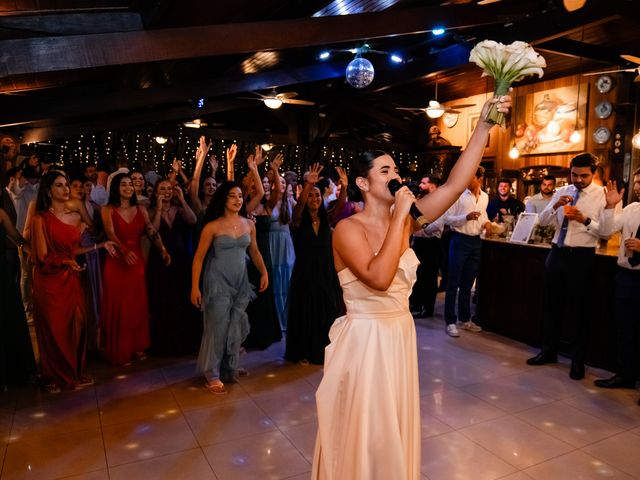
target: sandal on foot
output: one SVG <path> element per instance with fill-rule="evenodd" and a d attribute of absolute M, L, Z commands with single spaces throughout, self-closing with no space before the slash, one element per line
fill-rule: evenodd
<path fill-rule="evenodd" d="M 209 382 L 206 384 L 206 388 L 214 394 L 226 394 L 228 393 L 226 389 L 224 388 L 224 384 L 221 382 Z"/>
<path fill-rule="evenodd" d="M 45 392 L 50 393 L 60 393 L 61 391 L 60 387 L 55 383 L 51 383 L 50 384 L 46 384 L 43 388 Z"/>

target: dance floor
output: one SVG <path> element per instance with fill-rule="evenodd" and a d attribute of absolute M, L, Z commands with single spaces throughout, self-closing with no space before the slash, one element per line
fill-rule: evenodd
<path fill-rule="evenodd" d="M 251 352 L 243 356 L 243 364 L 251 373 L 225 395 L 214 395 L 203 388 L 203 380 L 194 373 L 194 359 L 162 360 L 150 359 L 126 369 L 112 369 L 98 363 L 91 368 L 98 382 L 82 391 L 43 395 L 35 387 L 0 393 L 0 480 L 28 479 L 137 480 L 214 479 L 221 480 L 309 479 L 316 427 L 314 393 L 323 373 L 320 367 L 289 364 L 282 360 L 283 343 L 262 352 Z M 609 374 L 589 368 L 585 380 L 576 382 L 569 379 L 567 359 L 554 366 L 527 367 L 524 360 L 535 353 L 534 349 L 493 334 L 461 332 L 460 339 L 447 337 L 440 317 L 417 320 L 422 419 L 422 475 L 428 480 L 640 479 L 640 407 L 636 403 L 640 394 L 632 390 L 604 391 L 593 387 L 593 378 Z"/>

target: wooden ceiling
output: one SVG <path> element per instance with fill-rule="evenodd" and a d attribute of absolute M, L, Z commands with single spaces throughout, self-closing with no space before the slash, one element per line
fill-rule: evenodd
<path fill-rule="evenodd" d="M 469 50 L 477 41 L 488 38 L 506 42 L 517 40 L 531 41 L 547 60 L 546 78 L 554 79 L 580 71 L 617 67 L 634 67 L 620 58 L 620 54 L 640 55 L 640 2 L 633 0 L 588 0 L 584 8 L 568 14 L 561 0 L 504 0 L 482 5 L 473 0 L 236 0 L 229 2 L 158 0 L 13 0 L 0 3 L 0 129 L 22 136 L 25 142 L 42 141 L 110 130 L 172 131 L 182 122 L 199 117 L 211 127 L 203 133 L 220 137 L 244 135 L 245 139 L 274 139 L 282 143 L 309 144 L 340 138 L 356 142 L 393 142 L 400 145 L 419 145 L 428 120 L 396 110 L 396 106 L 424 106 L 434 97 L 436 80 L 440 102 L 492 91 L 492 87 L 468 61 Z M 344 82 L 344 70 L 354 54 L 336 51 L 360 47 L 365 41 L 374 50 L 400 53 L 405 63 L 392 66 L 386 54 L 366 54 L 376 68 L 375 80 L 369 87 L 358 91 Z M 314 106 L 285 105 L 278 110 L 270 110 L 258 101 L 247 99 L 272 88 L 297 92 L 299 97 L 315 102 Z M 328 61 L 318 61 L 318 53 L 326 48 L 335 51 Z M 437 38 L 429 31 L 440 24 L 448 30 Z M 204 99 L 204 107 L 198 108 L 198 99 Z"/>

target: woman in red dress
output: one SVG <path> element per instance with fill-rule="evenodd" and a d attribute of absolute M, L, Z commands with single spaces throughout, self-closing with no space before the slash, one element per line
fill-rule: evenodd
<path fill-rule="evenodd" d="M 47 391 L 56 392 L 61 388 L 68 389 L 90 384 L 94 381 L 84 375 L 86 343 L 86 309 L 79 274 L 82 269 L 75 260 L 77 256 L 102 247 L 115 254 L 112 242 L 105 242 L 87 247 L 80 247 L 81 217 L 77 211 L 70 210 L 68 202 L 70 191 L 68 179 L 63 173 L 57 171 L 44 174 L 40 184 L 32 226 L 32 252 L 34 264 L 33 287 L 35 328 L 40 355 L 41 371 Z"/>
<path fill-rule="evenodd" d="M 124 366 L 129 365 L 134 357 L 141 359 L 145 358 L 144 351 L 150 346 L 149 329 L 149 314 L 141 240 L 145 230 L 149 237 L 161 251 L 164 262 L 168 265 L 171 259 L 159 235 L 150 222 L 147 210 L 142 206 L 137 205 L 132 179 L 128 174 L 118 174 L 111 182 L 108 205 L 103 208 L 101 213 L 106 236 L 118 246 L 119 254 L 117 258 L 106 258 L 103 276 L 103 294 L 101 314 L 101 321 L 106 342 L 106 357 L 112 364 Z"/>

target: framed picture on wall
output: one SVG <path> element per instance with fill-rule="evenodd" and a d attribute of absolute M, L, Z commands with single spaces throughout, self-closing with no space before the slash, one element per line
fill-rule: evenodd
<path fill-rule="evenodd" d="M 514 128 L 511 129 L 511 143 L 514 142 L 521 154 L 546 154 L 576 152 L 583 151 L 585 147 L 587 109 L 589 88 L 587 83 L 563 87 L 517 96 L 515 105 L 512 111 Z M 572 142 L 572 135 L 577 129 L 580 134 L 580 141 Z"/>

